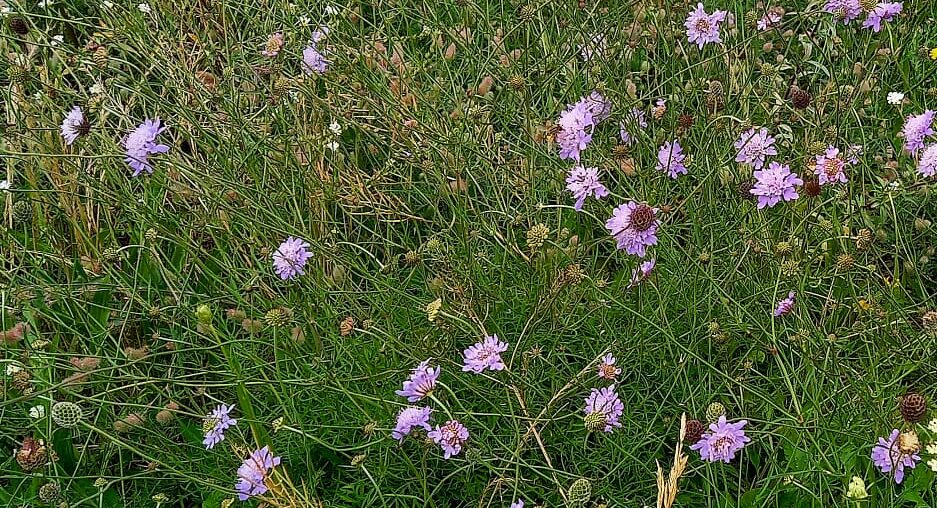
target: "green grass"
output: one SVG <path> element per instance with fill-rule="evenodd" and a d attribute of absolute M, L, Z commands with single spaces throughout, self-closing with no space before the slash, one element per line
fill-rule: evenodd
<path fill-rule="evenodd" d="M 747 419 L 752 442 L 732 464 L 707 464 L 691 451 L 676 506 L 847 506 L 846 486 L 854 475 L 865 479 L 871 497 L 858 506 L 916 507 L 937 505 L 928 455 L 900 486 L 874 468 L 869 457 L 874 441 L 903 424 L 896 400 L 910 390 L 937 397 L 936 336 L 926 331 L 923 314 L 934 309 L 937 196 L 896 137 L 906 116 L 937 105 L 934 63 L 919 49 L 937 47 L 936 8 L 914 1 L 879 33 L 835 22 L 817 3 L 789 2 L 781 29 L 760 34 L 744 21 L 752 2 L 707 2 L 737 15 L 736 28 L 722 27 L 724 45 L 688 46 L 682 26 L 689 4 L 662 2 L 349 2 L 329 16 L 318 3 L 154 2 L 147 16 L 131 1 L 108 7 L 79 0 L 60 0 L 47 7 L 12 5 L 31 27 L 24 38 L 4 23 L 0 40 L 5 74 L 0 155 L 13 192 L 2 194 L 0 329 L 28 322 L 25 340 L 0 344 L 4 393 L 0 403 L 0 443 L 9 452 L 31 435 L 56 451 L 59 460 L 27 473 L 8 452 L 0 462 L 0 503 L 39 506 L 39 487 L 57 481 L 69 506 L 219 506 L 234 493 L 235 471 L 248 451 L 268 444 L 283 461 L 270 504 L 309 506 L 506 506 L 520 497 L 530 506 L 565 506 L 568 486 L 581 477 L 592 481 L 591 506 L 641 507 L 656 500 L 655 461 L 669 469 L 682 412 L 703 420 L 710 402 L 723 403 L 730 419 Z M 778 139 L 779 159 L 805 177 L 817 143 L 865 146 L 847 184 L 762 211 L 737 191 L 752 169 L 735 164 L 733 142 L 749 125 L 767 126 Z M 563 179 L 571 166 L 544 137 L 561 110 L 596 88 L 614 103 L 612 117 L 599 125 L 582 161 L 598 167 L 612 195 L 575 213 Z M 433 421 L 452 413 L 472 432 L 466 452 L 450 460 L 416 436 L 398 445 L 389 435 L 405 399 L 393 395 L 413 367 L 430 356 L 442 368 Z M 613 207 L 632 198 L 664 208 L 653 279 L 633 289 L 627 286 L 638 259 L 619 251 L 603 226 Z M 623 370 L 617 389 L 625 405 L 621 430 L 589 434 L 582 422 L 583 399 L 600 383 L 593 369 L 603 353 L 613 352 Z M 141 120 L 158 116 L 170 126 L 160 137 L 172 150 L 152 159 L 156 173 L 131 179 L 120 142 Z M 629 176 L 613 154 L 624 112 L 667 98 L 667 112 L 641 132 L 629 154 L 637 171 Z M 462 351 L 488 333 L 509 342 L 505 372 L 461 373 Z M 315 254 L 299 279 L 283 283 L 271 268 L 271 254 L 286 236 L 303 237 Z M 221 402 L 235 405 L 239 423 L 213 451 L 202 447 L 202 417 Z M 301 52 L 318 24 L 328 24 L 329 72 L 304 78 Z M 659 144 L 677 138 L 692 158 L 689 175 L 673 180 L 654 169 Z M 93 127 L 69 148 L 58 133 L 63 115 L 80 104 Z M 77 429 L 59 428 L 48 415 L 55 401 L 75 401 L 85 413 Z M 607 53 L 584 64 L 576 46 L 594 32 L 608 34 Z M 814 105 L 798 112 L 785 97 L 792 82 L 812 92 Z M 268 36 L 282 30 L 287 45 L 276 59 L 260 55 Z M 711 112 L 706 102 L 712 79 L 725 85 L 725 107 Z M 771 311 L 790 290 L 798 294 L 794 313 L 774 319 Z M 527 232 L 539 223 L 551 231 L 543 246 L 530 245 Z M 83 378 L 72 362 L 85 358 L 101 362 Z M 144 424 L 123 433 L 114 426 L 134 413 Z M 12 364 L 29 373 L 28 390 L 7 371 Z M 573 283 L 559 276 L 574 264 L 586 275 Z M 163 424 L 155 415 L 173 401 L 179 409 Z M 907 94 L 902 107 L 885 102 L 889 90 Z M 439 297 L 443 308 L 431 323 L 425 307 Z M 269 310 L 287 309 L 285 324 L 270 323 Z M 855 244 L 863 228 L 875 236 L 868 249 Z M 495 84 L 487 95 L 472 94 L 488 75 Z M 937 436 L 916 424 L 924 445 Z M 692 128 L 679 127 L 681 113 L 694 117 Z M 212 312 L 210 321 L 195 316 L 202 304 Z M 28 415 L 36 405 L 46 407 L 41 420 Z M 341 334 L 341 322 L 353 318 L 352 333 Z"/>

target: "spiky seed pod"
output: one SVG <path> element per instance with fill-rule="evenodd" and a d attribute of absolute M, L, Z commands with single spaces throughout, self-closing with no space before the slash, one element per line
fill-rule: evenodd
<path fill-rule="evenodd" d="M 279 307 L 268 310 L 264 317 L 264 320 L 267 326 L 274 327 L 281 327 L 287 324 L 288 318 L 287 312 L 282 308 Z"/>
<path fill-rule="evenodd" d="M 843 253 L 838 256 L 836 260 L 835 267 L 836 271 L 841 272 L 846 272 L 852 269 L 855 264 L 855 260 L 853 256 L 847 253 Z"/>
<path fill-rule="evenodd" d="M 805 182 L 803 187 L 805 195 L 811 198 L 816 197 L 822 192 L 822 188 L 817 179 L 815 178 L 807 178 Z"/>
<path fill-rule="evenodd" d="M 11 80 L 19 84 L 25 84 L 29 82 L 32 76 L 27 69 L 23 66 L 14 64 L 9 66 L 8 71 L 8 75 Z"/>
<path fill-rule="evenodd" d="M 352 467 L 360 467 L 364 463 L 366 458 L 366 454 L 358 454 L 351 458 L 350 463 Z"/>
<path fill-rule="evenodd" d="M 790 100 L 792 105 L 797 109 L 806 109 L 812 104 L 812 95 L 808 91 L 795 86 L 790 91 Z"/>
<path fill-rule="evenodd" d="M 60 485 L 56 482 L 50 482 L 41 486 L 38 492 L 38 496 L 41 501 L 48 504 L 52 504 L 58 499 L 61 494 Z"/>
<path fill-rule="evenodd" d="M 699 263 L 704 264 L 708 263 L 711 259 L 711 254 L 707 251 L 703 251 L 698 255 L 697 259 Z"/>
<path fill-rule="evenodd" d="M 528 247 L 532 250 L 538 250 L 543 246 L 550 234 L 550 230 L 546 225 L 539 223 L 530 228 L 527 232 L 526 239 Z"/>
<path fill-rule="evenodd" d="M 72 402 L 61 401 L 55 403 L 51 409 L 51 416 L 55 424 L 64 428 L 74 428 L 81 422 L 83 415 L 80 406 Z"/>
<path fill-rule="evenodd" d="M 167 425 L 174 419 L 175 413 L 179 408 L 178 404 L 174 402 L 170 402 L 161 410 L 157 414 L 155 418 L 158 423 L 162 425 Z"/>
<path fill-rule="evenodd" d="M 821 140 L 817 140 L 810 143 L 808 150 L 809 154 L 820 154 L 824 152 L 828 146 L 829 146 L 827 142 Z"/>
<path fill-rule="evenodd" d="M 801 266 L 796 260 L 792 259 L 785 259 L 781 264 L 780 268 L 783 275 L 787 278 L 795 278 L 801 274 Z"/>
<path fill-rule="evenodd" d="M 594 412 L 586 415 L 584 419 L 584 425 L 589 432 L 598 432 L 605 429 L 607 422 L 605 414 L 601 412 Z"/>
<path fill-rule="evenodd" d="M 377 422 L 372 421 L 365 424 L 362 428 L 362 432 L 366 437 L 370 437 L 374 435 L 377 429 Z"/>
<path fill-rule="evenodd" d="M 694 124 L 694 120 L 693 116 L 687 113 L 682 113 L 679 117 L 678 122 L 678 126 L 685 131 L 690 129 Z"/>
<path fill-rule="evenodd" d="M 923 232 L 929 229 L 932 223 L 929 219 L 919 217 L 914 219 L 914 226 L 915 230 L 919 232 Z"/>
<path fill-rule="evenodd" d="M 26 437 L 22 445 L 16 454 L 16 460 L 18 464 L 24 471 L 29 472 L 33 471 L 45 465 L 48 459 L 48 453 L 44 444 L 41 440 L 37 440 L 31 437 Z"/>
<path fill-rule="evenodd" d="M 872 244 L 874 240 L 874 236 L 871 230 L 867 228 L 863 228 L 865 229 L 860 230 L 856 238 L 856 250 L 863 251 L 869 248 Z"/>
<path fill-rule="evenodd" d="M 699 420 L 691 419 L 686 422 L 685 441 L 688 443 L 695 444 L 700 440 L 705 429 L 704 425 Z"/>
<path fill-rule="evenodd" d="M 624 144 L 618 144 L 613 147 L 612 151 L 612 155 L 615 160 L 620 161 L 627 159 L 630 153 L 630 147 Z"/>
<path fill-rule="evenodd" d="M 720 417 L 726 415 L 726 409 L 724 405 L 717 401 L 713 401 L 715 402 L 710 403 L 706 410 L 706 420 L 711 423 L 718 421 Z"/>
<path fill-rule="evenodd" d="M 281 97 L 289 91 L 291 87 L 291 82 L 287 79 L 283 77 L 278 77 L 274 82 L 273 89 L 273 93 L 274 97 Z"/>
<path fill-rule="evenodd" d="M 17 390 L 24 392 L 31 390 L 31 386 L 30 382 L 31 376 L 28 370 L 23 369 L 17 371 L 13 373 L 12 378 L 12 386 Z"/>
<path fill-rule="evenodd" d="M 916 423 L 923 420 L 927 411 L 927 403 L 925 397 L 919 393 L 915 392 L 908 392 L 901 398 L 899 407 L 902 417 L 909 423 Z"/>
<path fill-rule="evenodd" d="M 405 263 L 412 266 L 417 264 L 421 261 L 421 257 L 419 253 L 415 251 L 411 250 L 404 255 L 404 259 Z"/>
<path fill-rule="evenodd" d="M 517 91 L 522 91 L 525 87 L 525 82 L 524 77 L 518 74 L 510 76 L 509 82 L 509 86 L 513 89 Z"/>
<path fill-rule="evenodd" d="M 746 12 L 744 18 L 745 25 L 751 28 L 756 28 L 758 20 L 759 20 L 759 16 L 758 12 L 753 9 Z"/>
<path fill-rule="evenodd" d="M 754 186 L 753 182 L 751 180 L 747 180 L 739 183 L 736 187 L 736 192 L 739 198 L 746 200 L 754 200 L 755 196 L 751 192 Z"/>
<path fill-rule="evenodd" d="M 570 505 L 577 506 L 585 505 L 591 498 L 592 488 L 591 481 L 585 478 L 581 478 L 574 481 L 570 486 L 568 492 L 568 500 Z"/>
<path fill-rule="evenodd" d="M 827 234 L 831 234 L 835 227 L 832 221 L 825 217 L 820 218 L 817 224 L 822 231 Z"/>
<path fill-rule="evenodd" d="M 778 242 L 775 246 L 775 251 L 778 256 L 783 257 L 790 255 L 793 251 L 793 247 L 791 243 L 787 241 Z"/>
<path fill-rule="evenodd" d="M 100 69 L 103 69 L 107 67 L 109 58 L 108 55 L 108 51 L 106 46 L 101 45 L 96 48 L 93 52 L 91 56 L 92 61 L 95 66 Z"/>
<path fill-rule="evenodd" d="M 20 36 L 26 36 L 29 32 L 29 25 L 27 21 L 24 17 L 17 15 L 13 15 L 8 18 L 7 23 L 11 31 Z"/>
<path fill-rule="evenodd" d="M 17 224 L 27 224 L 31 222 L 33 217 L 32 205 L 27 201 L 17 201 L 13 204 L 12 215 L 13 221 Z"/>

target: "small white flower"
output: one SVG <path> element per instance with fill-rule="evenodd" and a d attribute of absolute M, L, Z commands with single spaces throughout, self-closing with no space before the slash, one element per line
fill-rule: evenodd
<path fill-rule="evenodd" d="M 52 4 L 52 0 L 41 0 L 37 3 L 37 7 L 44 8 L 48 7 Z"/>
<path fill-rule="evenodd" d="M 305 26 L 309 26 L 311 22 L 311 18 L 309 16 L 305 15 L 301 15 L 298 20 L 299 25 L 305 27 Z"/>
<path fill-rule="evenodd" d="M 59 35 L 55 35 L 51 38 L 50 43 L 51 46 L 57 46 L 60 44 L 64 42 L 64 36 L 60 34 Z"/>
<path fill-rule="evenodd" d="M 931 432 L 936 433 L 937 433 L 937 418 L 933 418 L 928 424 L 928 428 Z"/>
<path fill-rule="evenodd" d="M 894 105 L 900 105 L 905 97 L 904 93 L 892 91 L 887 94 L 887 103 Z"/>
<path fill-rule="evenodd" d="M 6 374 L 7 376 L 11 376 L 23 370 L 23 368 L 19 365 L 15 363 L 9 363 L 6 367 Z"/>
<path fill-rule="evenodd" d="M 140 12 L 147 14 L 151 14 L 152 10 L 149 4 L 147 3 L 139 3 L 137 7 Z"/>
<path fill-rule="evenodd" d="M 325 147 L 332 150 L 333 151 L 337 151 L 339 146 L 339 144 L 337 141 L 333 140 L 325 144 Z"/>
<path fill-rule="evenodd" d="M 0 16 L 4 16 L 12 12 L 11 8 L 7 6 L 2 6 L 4 7 L 0 7 Z"/>
<path fill-rule="evenodd" d="M 41 91 L 37 91 L 33 96 L 34 101 L 39 101 L 42 99 L 43 95 Z"/>
<path fill-rule="evenodd" d="M 45 407 L 41 405 L 30 407 L 29 412 L 29 416 L 34 419 L 42 419 L 45 415 Z"/>
<path fill-rule="evenodd" d="M 332 121 L 329 126 L 329 130 L 336 136 L 340 136 L 342 132 L 342 128 L 340 124 L 336 121 Z"/>
<path fill-rule="evenodd" d="M 4 180 L 0 181 L 0 191 L 5 192 L 3 193 L 8 193 L 10 192 L 11 184 L 9 181 L 4 179 Z"/>
<path fill-rule="evenodd" d="M 338 14 L 339 10 L 336 6 L 329 4 L 324 9 L 324 13 L 327 15 L 333 15 Z"/>
<path fill-rule="evenodd" d="M 96 83 L 91 86 L 89 90 L 91 94 L 96 95 L 104 94 L 105 90 L 104 86 L 100 83 Z"/>

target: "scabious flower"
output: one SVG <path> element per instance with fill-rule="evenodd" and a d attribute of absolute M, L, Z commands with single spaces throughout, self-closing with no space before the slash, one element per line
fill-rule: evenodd
<path fill-rule="evenodd" d="M 523 500 L 519 499 L 518 500 L 511 504 L 509 508 L 524 508 L 525 504 Z"/>
<path fill-rule="evenodd" d="M 925 147 L 925 148 L 918 163 L 917 170 L 922 176 L 929 177 L 933 177 L 937 171 L 937 143 L 933 143 Z"/>
<path fill-rule="evenodd" d="M 795 188 L 804 184 L 803 180 L 799 178 L 797 174 L 792 173 L 789 166 L 772 161 L 767 169 L 757 170 L 753 173 L 756 180 L 755 185 L 750 189 L 750 193 L 758 197 L 757 209 L 762 209 L 766 207 L 772 207 L 782 200 L 791 201 L 800 197 Z"/>
<path fill-rule="evenodd" d="M 161 125 L 160 118 L 147 119 L 141 124 L 123 140 L 126 156 L 125 160 L 134 171 L 132 176 L 137 176 L 142 172 L 152 173 L 153 169 L 148 160 L 148 155 L 162 153 L 169 151 L 169 146 L 155 143 L 156 137 L 166 129 L 166 125 Z"/>
<path fill-rule="evenodd" d="M 774 312 L 774 316 L 783 316 L 788 314 L 792 311 L 794 306 L 796 293 L 794 291 L 790 291 L 786 299 L 785 298 L 779 301 L 776 308 Z"/>
<path fill-rule="evenodd" d="M 658 162 L 656 167 L 658 171 L 663 171 L 668 173 L 670 177 L 675 179 L 681 174 L 687 174 L 687 167 L 684 165 L 686 157 L 681 146 L 676 139 L 672 142 L 665 142 L 660 148 L 658 152 Z"/>
<path fill-rule="evenodd" d="M 757 30 L 765 31 L 773 27 L 778 24 L 782 20 L 781 16 L 777 11 L 771 10 L 756 22 Z"/>
<path fill-rule="evenodd" d="M 268 446 L 266 446 L 251 453 L 249 457 L 245 459 L 237 471 L 238 480 L 235 486 L 239 500 L 244 501 L 251 497 L 265 494 L 268 490 L 265 481 L 270 472 L 281 463 L 281 458 L 273 456 Z"/>
<path fill-rule="evenodd" d="M 398 396 L 406 397 L 409 402 L 416 402 L 421 400 L 428 395 L 434 390 L 437 379 L 441 371 L 441 367 L 432 368 L 428 366 L 430 359 L 427 359 L 412 370 L 409 379 L 403 382 L 403 388 L 395 392 Z"/>
<path fill-rule="evenodd" d="M 314 74 L 322 74 L 326 72 L 329 62 L 325 57 L 324 52 L 319 50 L 318 43 L 322 41 L 329 33 L 328 27 L 321 27 L 312 33 L 312 42 L 303 51 L 303 59 L 301 67 L 304 73 L 308 75 Z"/>
<path fill-rule="evenodd" d="M 844 25 L 859 17 L 862 12 L 860 0 L 828 0 L 824 6 L 825 11 L 833 14 L 843 21 Z"/>
<path fill-rule="evenodd" d="M 508 347 L 507 343 L 500 341 L 497 335 L 486 336 L 483 341 L 477 343 L 464 350 L 463 355 L 464 359 L 463 372 L 470 372 L 480 373 L 487 369 L 498 371 L 502 370 L 506 367 L 501 358 L 500 353 L 506 351 Z"/>
<path fill-rule="evenodd" d="M 615 390 L 615 386 L 611 385 L 600 389 L 592 388 L 590 394 L 585 400 L 585 405 L 584 412 L 589 419 L 593 418 L 597 418 L 600 426 L 604 422 L 603 430 L 607 433 L 612 432 L 615 427 L 622 427 L 619 419 L 623 413 L 624 406 Z"/>
<path fill-rule="evenodd" d="M 203 424 L 204 434 L 203 444 L 207 449 L 211 449 L 218 443 L 224 440 L 224 431 L 237 424 L 237 420 L 230 417 L 230 413 L 234 410 L 234 405 L 228 406 L 222 403 L 210 412 L 206 417 Z"/>
<path fill-rule="evenodd" d="M 913 469 L 921 459 L 914 447 L 903 447 L 901 441 L 901 435 L 898 429 L 894 429 L 889 436 L 887 440 L 880 437 L 877 444 L 873 446 L 871 457 L 875 466 L 879 468 L 882 473 L 893 473 L 895 483 L 899 484 L 903 481 L 905 474 L 905 467 Z"/>
<path fill-rule="evenodd" d="M 838 182 L 843 183 L 847 182 L 845 171 L 847 163 L 840 154 L 839 149 L 829 145 L 824 154 L 816 155 L 815 173 L 818 177 L 818 181 L 820 185 L 834 184 Z"/>
<path fill-rule="evenodd" d="M 659 223 L 656 214 L 658 210 L 644 204 L 631 201 L 614 208 L 612 217 L 608 219 L 605 226 L 616 240 L 618 249 L 623 249 L 629 254 L 645 257 L 647 247 L 658 243 L 656 234 Z"/>
<path fill-rule="evenodd" d="M 711 14 L 707 14 L 702 3 L 698 3 L 695 11 L 690 12 L 685 22 L 686 31 L 689 42 L 696 44 L 701 50 L 706 43 L 721 43 L 719 28 L 719 24 L 726 20 L 727 12 L 718 10 Z"/>
<path fill-rule="evenodd" d="M 276 57 L 282 49 L 285 43 L 283 33 L 281 32 L 275 32 L 268 37 L 265 45 L 265 49 L 261 51 L 261 55 L 268 57 Z"/>
<path fill-rule="evenodd" d="M 304 267 L 308 259 L 312 257 L 312 253 L 307 250 L 311 245 L 301 239 L 290 236 L 284 241 L 272 255 L 275 270 L 282 280 L 287 280 L 304 274 Z"/>
<path fill-rule="evenodd" d="M 598 377 L 605 379 L 614 381 L 621 372 L 621 369 L 615 365 L 616 361 L 615 357 L 611 353 L 607 353 L 603 358 L 598 367 Z"/>
<path fill-rule="evenodd" d="M 905 124 L 900 135 L 905 140 L 904 149 L 914 156 L 924 147 L 924 141 L 926 137 L 936 134 L 932 127 L 936 112 L 933 110 L 927 110 L 919 115 L 911 115 L 907 117 Z"/>
<path fill-rule="evenodd" d="M 609 117 L 611 113 L 612 107 L 611 101 L 609 100 L 597 90 L 593 90 L 589 95 L 582 98 L 581 100 L 592 114 L 593 124 L 596 125 Z"/>
<path fill-rule="evenodd" d="M 656 265 L 656 260 L 653 258 L 649 260 L 641 263 L 635 268 L 633 270 L 629 284 L 629 288 L 639 285 L 649 278 Z"/>
<path fill-rule="evenodd" d="M 597 199 L 607 196 L 609 193 L 605 186 L 600 182 L 598 174 L 598 168 L 594 167 L 584 167 L 578 165 L 572 168 L 566 179 L 567 188 L 573 195 L 576 199 L 574 207 L 577 211 L 581 210 L 585 200 L 588 196 L 592 195 Z"/>
<path fill-rule="evenodd" d="M 603 58 L 607 50 L 607 37 L 603 34 L 594 34 L 586 40 L 586 42 L 578 46 L 582 60 L 585 62 L 589 62 L 595 57 Z"/>
<path fill-rule="evenodd" d="M 642 129 L 647 128 L 648 125 L 645 112 L 640 109 L 635 107 L 626 116 L 624 121 L 620 122 L 620 129 L 619 133 L 622 144 L 630 146 L 634 144 L 635 140 L 633 136 L 630 133 L 629 129 L 636 127 Z"/>
<path fill-rule="evenodd" d="M 866 19 L 863 23 L 862 27 L 867 28 L 871 28 L 873 32 L 877 32 L 881 31 L 881 22 L 889 22 L 896 16 L 902 12 L 903 6 L 903 2 L 880 2 L 873 10 L 869 12 Z"/>
<path fill-rule="evenodd" d="M 592 140 L 592 132 L 595 122 L 591 111 L 582 100 L 562 111 L 557 125 L 561 128 L 555 137 L 560 150 L 560 158 L 579 161 L 581 151 L 585 149 Z"/>
<path fill-rule="evenodd" d="M 74 106 L 66 115 L 61 125 L 61 134 L 65 141 L 66 145 L 70 145 L 81 135 L 88 131 L 89 125 L 85 119 L 82 111 L 79 106 Z"/>
<path fill-rule="evenodd" d="M 462 449 L 462 445 L 469 439 L 469 433 L 466 427 L 457 420 L 449 420 L 444 426 L 436 426 L 435 430 L 431 431 L 426 435 L 442 448 L 444 452 L 444 458 L 447 459 L 460 453 Z"/>
<path fill-rule="evenodd" d="M 398 441 L 402 441 L 404 437 L 410 434 L 415 428 L 422 428 L 427 431 L 432 430 L 429 420 L 432 409 L 428 407 L 411 407 L 404 408 L 398 415 L 396 425 L 392 433 L 392 437 Z"/>
<path fill-rule="evenodd" d="M 752 166 L 756 169 L 761 169 L 765 164 L 769 156 L 777 155 L 777 150 L 774 144 L 776 139 L 769 134 L 767 128 L 763 127 L 759 129 L 752 128 L 741 134 L 740 138 L 736 141 L 734 145 L 737 150 L 736 162 L 748 164 Z"/>
<path fill-rule="evenodd" d="M 735 423 L 727 423 L 725 415 L 721 415 L 716 423 L 712 423 L 698 442 L 689 447 L 693 450 L 699 450 L 701 459 L 713 462 L 723 461 L 728 464 L 736 455 L 751 439 L 745 435 L 743 428 L 748 423 L 746 419 Z"/>

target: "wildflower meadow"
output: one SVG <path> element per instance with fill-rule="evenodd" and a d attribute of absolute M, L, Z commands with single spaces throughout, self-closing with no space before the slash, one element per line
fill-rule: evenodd
<path fill-rule="evenodd" d="M 708 0 L 338 1 L 0 0 L 0 505 L 14 507 L 513 507 L 932 507 L 937 505 L 937 207 L 937 4 L 930 0 Z"/>

